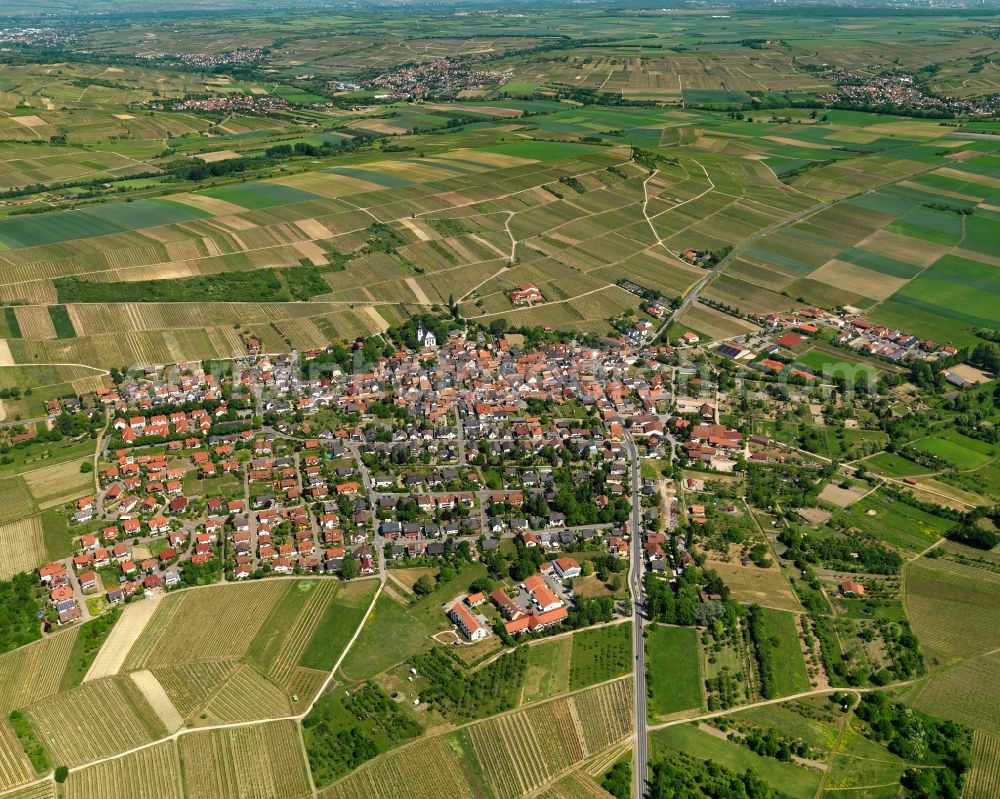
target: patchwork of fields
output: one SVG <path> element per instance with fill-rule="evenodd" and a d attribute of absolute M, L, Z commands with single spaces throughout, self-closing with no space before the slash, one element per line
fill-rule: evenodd
<path fill-rule="evenodd" d="M 704 296 L 750 313 L 780 308 L 778 293 L 826 308 L 850 306 L 866 312 L 870 319 L 941 342 L 968 344 L 977 328 L 995 326 L 1000 289 L 994 264 L 1000 225 L 995 205 L 1000 179 L 995 163 L 996 142 L 963 138 L 934 122 L 904 120 L 847 112 L 829 112 L 823 125 L 800 116 L 801 125 L 733 124 L 707 128 L 696 146 L 763 161 L 800 192 L 829 203 L 794 223 L 742 246 L 721 277 L 707 289 Z"/>

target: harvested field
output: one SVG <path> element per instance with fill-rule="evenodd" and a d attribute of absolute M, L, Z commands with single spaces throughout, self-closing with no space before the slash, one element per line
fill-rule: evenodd
<path fill-rule="evenodd" d="M 759 330 L 757 326 L 745 321 L 699 303 L 691 305 L 681 316 L 679 321 L 683 325 L 699 331 L 707 335 L 711 340 L 730 338 L 743 335 Z"/>
<path fill-rule="evenodd" d="M 239 153 L 229 150 L 222 150 L 199 154 L 193 157 L 206 163 L 214 163 L 222 161 L 236 159 L 241 157 Z"/>
<path fill-rule="evenodd" d="M 100 679 L 118 674 L 129 652 L 142 635 L 163 598 L 160 594 L 148 597 L 141 601 L 128 604 L 103 645 L 85 677 L 84 682 Z"/>
<path fill-rule="evenodd" d="M 857 487 L 846 489 L 832 483 L 828 483 L 822 490 L 819 496 L 820 499 L 842 508 L 848 507 L 852 504 L 860 499 L 866 492 L 866 489 Z"/>
<path fill-rule="evenodd" d="M 155 675 L 148 671 L 142 670 L 133 673 L 129 676 L 170 734 L 182 727 L 183 719 Z"/>
<path fill-rule="evenodd" d="M 734 599 L 744 603 L 756 603 L 768 607 L 794 611 L 802 609 L 791 587 L 779 568 L 774 566 L 764 569 L 751 565 L 743 566 L 737 563 L 709 560 L 707 566 L 717 571 L 731 591 Z"/>
<path fill-rule="evenodd" d="M 419 303 L 425 305 L 431 305 L 432 303 L 422 287 L 420 285 L 415 278 L 406 278 L 405 281 L 406 285 L 410 288 Z"/>
<path fill-rule="evenodd" d="M 811 279 L 839 288 L 849 286 L 852 292 L 877 300 L 885 300 L 908 282 L 905 278 L 898 278 L 835 259 L 826 263 L 810 275 Z"/>

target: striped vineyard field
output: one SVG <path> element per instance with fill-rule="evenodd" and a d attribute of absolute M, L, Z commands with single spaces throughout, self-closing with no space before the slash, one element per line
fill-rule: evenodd
<path fill-rule="evenodd" d="M 632 729 L 632 679 L 624 678 L 564 697 L 471 724 L 455 732 L 426 739 L 376 758 L 320 793 L 321 799 L 395 799 L 400 796 L 418 796 L 424 799 L 469 799 L 480 796 L 492 796 L 498 799 L 513 799 L 536 791 L 589 757 L 599 754 L 628 738 Z"/>
<path fill-rule="evenodd" d="M 194 660 L 209 661 L 243 657 L 274 605 L 278 603 L 289 587 L 288 581 L 260 581 L 255 583 L 224 585 L 201 588 L 165 597 L 141 639 L 129 654 L 124 667 L 129 671 L 190 662 Z"/>
<path fill-rule="evenodd" d="M 239 666 L 239 662 L 235 660 L 227 660 L 162 667 L 154 670 L 154 674 L 178 710 L 185 719 L 192 718 L 205 707 L 214 695 L 218 692 Z"/>
<path fill-rule="evenodd" d="M 4 718 L 13 710 L 29 705 L 57 693 L 78 633 L 79 627 L 67 631 L 0 655 L 0 712 Z"/>
<path fill-rule="evenodd" d="M 56 791 L 55 784 L 51 781 L 45 781 L 7 793 L 2 794 L 2 799 L 55 799 L 56 795 Z"/>
<path fill-rule="evenodd" d="M 165 727 L 128 677 L 113 677 L 89 682 L 44 700 L 26 709 L 25 713 L 53 762 L 75 766 L 120 753 L 165 736 Z"/>
<path fill-rule="evenodd" d="M 64 787 L 64 799 L 92 799 L 97 796 L 103 799 L 131 799 L 142 796 L 156 797 L 160 799 L 183 799 L 174 743 L 169 741 L 118 758 L 95 765 L 71 774 Z"/>
<path fill-rule="evenodd" d="M 280 721 L 261 725 L 212 730 L 182 736 L 179 746 L 187 799 L 303 799 L 311 794 L 296 722 Z"/>
<path fill-rule="evenodd" d="M 549 750 L 549 742 L 540 740 L 531 726 L 526 713 L 521 712 L 498 717 L 486 723 L 471 727 L 468 732 L 475 754 L 487 781 L 493 788 L 497 799 L 512 799 L 526 793 L 543 784 L 550 776 L 547 754 Z"/>
<path fill-rule="evenodd" d="M 286 686 L 290 683 L 294 669 L 323 618 L 327 608 L 337 592 L 338 583 L 328 580 L 317 581 L 314 588 L 307 595 L 298 613 L 280 643 L 261 665 L 265 666 L 265 674 L 278 685 Z"/>
<path fill-rule="evenodd" d="M 476 799 L 465 777 L 461 753 L 441 735 L 401 749 L 388 756 L 374 760 L 319 793 L 320 799 L 399 799 L 403 797 L 419 797 L 423 799 Z"/>
<path fill-rule="evenodd" d="M 992 735 L 976 730 L 973 737 L 972 768 L 967 778 L 963 799 L 992 799 L 1000 795 L 1000 736 Z"/>
<path fill-rule="evenodd" d="M 34 778 L 35 773 L 12 729 L 5 718 L 0 724 L 0 790 L 2 790 L 23 784 Z"/>
<path fill-rule="evenodd" d="M 41 521 L 39 515 L 30 517 L 0 525 L 0 579 L 7 580 L 19 573 L 31 570 L 46 560 Z"/>
<path fill-rule="evenodd" d="M 633 688 L 631 678 L 625 678 L 586 690 L 572 696 L 571 701 L 582 727 L 585 750 L 585 756 L 592 756 L 614 744 L 632 733 Z"/>
<path fill-rule="evenodd" d="M 277 718 L 290 715 L 290 707 L 287 695 L 250 665 L 243 665 L 227 682 L 208 706 L 208 711 L 222 722 L 235 722 L 266 718 Z"/>

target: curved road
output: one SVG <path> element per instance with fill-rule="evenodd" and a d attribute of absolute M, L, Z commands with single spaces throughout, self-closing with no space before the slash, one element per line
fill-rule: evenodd
<path fill-rule="evenodd" d="M 634 780 L 634 795 L 636 799 L 643 799 L 647 794 L 648 759 L 647 710 L 647 693 L 645 681 L 645 658 L 643 629 L 646 622 L 644 596 L 644 563 L 642 543 L 642 527 L 640 495 L 640 467 L 638 453 L 631 435 L 626 432 L 625 443 L 631 465 L 632 512 L 631 521 L 631 557 L 629 583 L 633 599 L 634 709 L 635 713 Z"/>

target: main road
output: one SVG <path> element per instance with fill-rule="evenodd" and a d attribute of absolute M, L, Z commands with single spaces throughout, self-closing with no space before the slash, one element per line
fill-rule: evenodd
<path fill-rule="evenodd" d="M 626 433 L 625 442 L 631 465 L 632 510 L 631 521 L 631 550 L 629 582 L 633 601 L 634 705 L 635 719 L 634 772 L 634 795 L 636 799 L 643 799 L 647 794 L 648 763 L 647 702 L 645 656 L 643 629 L 645 625 L 644 579 L 643 533 L 640 497 L 640 463 L 637 449 L 630 434 Z"/>

